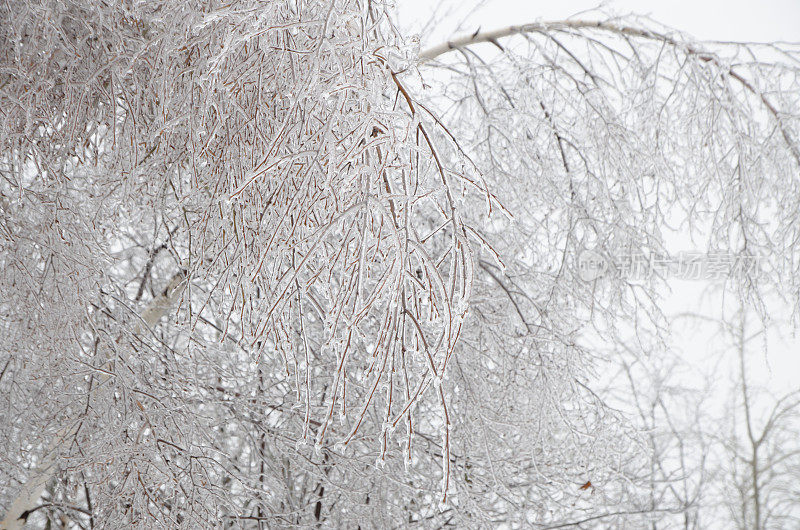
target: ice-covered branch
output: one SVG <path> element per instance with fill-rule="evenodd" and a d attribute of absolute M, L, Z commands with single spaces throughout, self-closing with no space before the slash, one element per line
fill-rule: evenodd
<path fill-rule="evenodd" d="M 7 510 L 3 519 L 0 523 L 0 530 L 18 530 L 23 527 L 29 513 L 35 509 L 47 485 L 55 476 L 59 470 L 58 461 L 61 446 L 73 436 L 77 428 L 77 424 L 69 424 L 56 433 L 41 457 L 41 461 L 31 470 L 28 478 Z M 146 306 L 141 315 L 141 319 L 149 326 L 154 326 L 175 304 L 186 286 L 186 272 L 182 270 L 174 275 L 163 291 Z M 103 375 L 100 383 L 93 388 L 101 388 L 110 375 Z M 135 328 L 135 332 L 141 332 L 141 325 L 137 324 Z"/>

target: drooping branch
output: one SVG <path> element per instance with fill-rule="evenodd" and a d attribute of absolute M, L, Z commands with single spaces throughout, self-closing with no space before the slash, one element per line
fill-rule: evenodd
<path fill-rule="evenodd" d="M 491 43 L 503 50 L 500 40 L 511 36 L 535 33 L 546 34 L 561 31 L 595 30 L 627 37 L 634 37 L 662 42 L 672 47 L 680 48 L 688 55 L 696 57 L 700 61 L 712 64 L 738 83 L 749 93 L 758 98 L 765 108 L 776 122 L 787 146 L 796 162 L 800 167 L 800 147 L 783 119 L 779 110 L 769 98 L 732 67 L 723 63 L 717 54 L 700 48 L 687 42 L 683 42 L 665 33 L 602 21 L 565 20 L 563 21 L 541 22 L 509 26 L 489 31 L 478 31 L 439 44 L 423 50 L 419 55 L 419 65 L 424 65 L 452 51 L 483 43 Z"/>

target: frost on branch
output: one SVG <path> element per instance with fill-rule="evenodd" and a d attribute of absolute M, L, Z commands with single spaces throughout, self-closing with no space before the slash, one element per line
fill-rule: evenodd
<path fill-rule="evenodd" d="M 431 132 L 393 68 L 407 52 L 377 3 L 367 7 L 354 2 L 275 3 L 237 2 L 211 9 L 189 2 L 105 3 L 10 2 L 3 7 L 0 83 L 4 229 L 2 250 L 4 302 L 3 343 L 19 345 L 7 350 L 7 381 L 41 381 L 41 385 L 11 384 L 7 401 L 17 411 L 39 405 L 21 416 L 9 415 L 4 443 L 9 454 L 19 455 L 4 478 L 34 476 L 37 456 L 22 456 L 21 447 L 42 451 L 63 425 L 81 424 L 69 442 L 55 444 L 70 468 L 67 483 L 50 485 L 51 497 L 77 480 L 94 483 L 96 508 L 110 518 L 166 518 L 177 524 L 202 524 L 208 517 L 237 516 L 253 507 L 260 513 L 270 502 L 269 473 L 238 472 L 256 452 L 263 468 L 269 453 L 306 454 L 296 439 L 317 447 L 307 458 L 329 462 L 334 447 L 357 458 L 385 461 L 399 437 L 409 459 L 419 408 L 430 411 L 426 426 L 449 447 L 446 388 L 431 383 L 443 379 L 460 332 L 472 282 L 471 242 L 455 199 L 470 184 L 439 155 Z M 231 479 L 262 492 L 244 504 L 229 499 Z M 447 459 L 442 470 L 430 469 L 431 480 L 446 484 Z M 185 270 L 185 283 L 172 285 L 177 271 Z"/>

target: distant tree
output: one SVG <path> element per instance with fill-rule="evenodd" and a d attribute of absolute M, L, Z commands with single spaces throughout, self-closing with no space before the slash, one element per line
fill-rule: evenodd
<path fill-rule="evenodd" d="M 637 285 L 614 273 L 589 281 L 580 276 L 578 257 L 587 248 L 604 257 L 664 252 L 662 229 L 674 221 L 709 228 L 714 251 L 768 252 L 789 264 L 761 280 L 798 300 L 800 49 L 793 45 L 703 44 L 644 19 L 587 18 L 482 31 L 421 51 L 415 38 L 398 33 L 390 6 L 381 0 L 157 1 L 10 0 L 0 5 L 0 504 L 6 513 L 0 527 L 40 526 L 205 528 L 451 526 L 563 527 L 583 523 L 617 528 L 657 509 L 648 503 L 652 444 L 594 388 L 599 346 L 622 344 L 629 326 L 666 326 L 658 310 L 659 276 Z M 604 343 L 588 347 L 586 329 Z"/>
<path fill-rule="evenodd" d="M 750 371 L 748 350 L 753 350 L 752 343 L 764 338 L 769 326 L 751 317 L 753 312 L 744 305 L 737 313 L 735 322 L 730 326 L 737 364 L 734 394 L 727 411 L 726 431 L 717 435 L 722 448 L 723 464 L 720 471 L 719 498 L 723 511 L 735 528 L 760 530 L 788 528 L 800 524 L 800 508 L 797 483 L 800 473 L 800 388 L 783 394 L 754 384 Z"/>

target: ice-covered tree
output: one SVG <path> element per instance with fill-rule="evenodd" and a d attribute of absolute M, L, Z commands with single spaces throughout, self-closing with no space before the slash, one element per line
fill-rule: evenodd
<path fill-rule="evenodd" d="M 620 528 L 652 513 L 650 444 L 630 420 L 605 403 L 595 377 L 600 344 L 620 345 L 632 327 L 664 328 L 657 302 L 659 277 L 637 285 L 614 273 L 588 281 L 581 275 L 577 257 L 587 248 L 603 257 L 664 252 L 663 227 L 676 221 L 710 230 L 709 248 L 745 255 L 769 251 L 786 265 L 756 279 L 798 301 L 800 49 L 792 45 L 704 44 L 645 19 L 585 18 L 480 31 L 428 48 L 396 29 L 391 5 L 379 0 L 104 1 L 11 0 L 0 6 L 0 505 L 6 508 L 2 528 L 18 528 L 25 522 L 72 527 L 219 527 L 558 526 L 583 521 Z"/>

